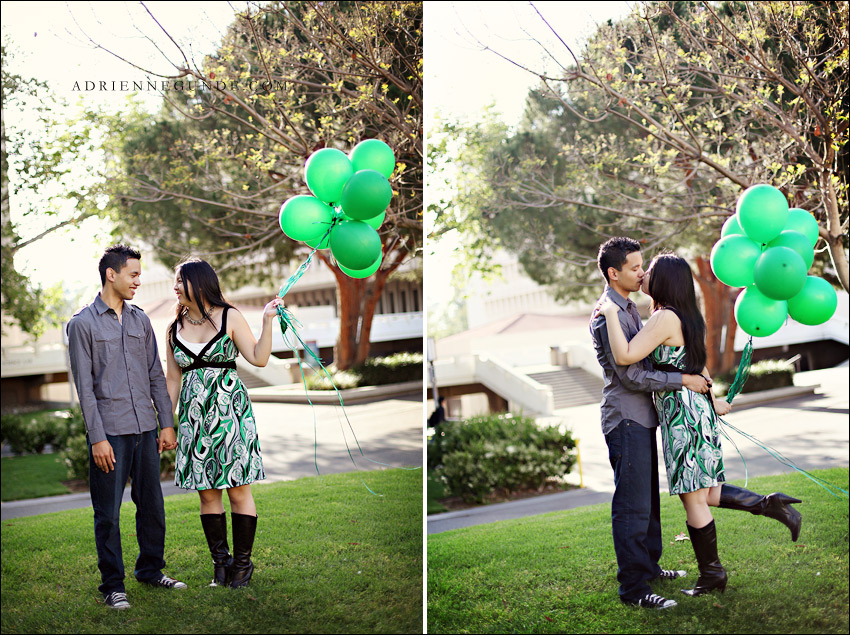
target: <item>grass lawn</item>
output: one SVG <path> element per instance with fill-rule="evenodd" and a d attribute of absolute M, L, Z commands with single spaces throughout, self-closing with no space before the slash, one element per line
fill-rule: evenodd
<path fill-rule="evenodd" d="M 259 514 L 258 530 L 252 558 L 257 569 L 247 589 L 208 588 L 213 569 L 199 518 L 196 495 L 166 497 L 166 574 L 188 583 L 188 590 L 170 591 L 141 586 L 131 575 L 137 551 L 133 503 L 123 504 L 121 520 L 129 611 L 113 611 L 105 607 L 96 588 L 99 584 L 91 508 L 10 520 L 2 524 L 2 633 L 137 633 L 160 632 L 190 633 L 295 632 L 342 633 L 422 632 L 422 472 L 418 470 L 369 471 L 367 484 L 383 497 L 372 496 L 363 486 L 360 473 L 303 478 L 295 481 L 255 485 L 253 489 Z"/>
<path fill-rule="evenodd" d="M 7 457 L 0 459 L 0 467 L 2 467 L 2 481 L 0 485 L 0 500 L 5 501 L 18 500 L 56 495 L 67 494 L 71 491 L 60 482 L 68 479 L 67 469 L 59 454 L 42 454 L 40 455 L 26 455 L 14 457 Z"/>
<path fill-rule="evenodd" d="M 804 516 L 799 542 L 791 543 L 789 530 L 776 521 L 744 512 L 712 508 L 718 527 L 719 556 L 730 578 L 726 592 L 691 599 L 678 591 L 694 585 L 699 574 L 690 541 L 674 541 L 676 534 L 686 531 L 684 511 L 678 497 L 662 496 L 664 551 L 661 562 L 663 568 L 688 570 L 685 580 L 653 583 L 654 592 L 676 600 L 679 606 L 659 612 L 622 605 L 617 596 L 616 563 L 610 526 L 610 505 L 606 504 L 456 530 L 428 536 L 428 633 L 601 633 L 848 633 L 848 500 L 833 497 L 801 474 L 749 479 L 748 489 L 764 493 L 780 490 L 805 500 L 798 508 Z M 848 469 L 818 470 L 817 475 L 848 489 Z"/>

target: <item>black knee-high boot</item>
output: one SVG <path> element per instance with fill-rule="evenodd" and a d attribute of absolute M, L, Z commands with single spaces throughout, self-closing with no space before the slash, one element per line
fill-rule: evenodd
<path fill-rule="evenodd" d="M 257 516 L 239 514 L 231 512 L 231 522 L 233 530 L 233 560 L 230 570 L 230 587 L 237 588 L 247 585 L 252 576 L 254 566 L 251 560 L 251 556 L 257 525 Z"/>
<path fill-rule="evenodd" d="M 201 514 L 200 516 L 203 528 L 213 560 L 214 568 L 214 576 L 210 586 L 222 586 L 227 584 L 227 571 L 233 561 L 228 546 L 226 513 L 220 514 Z"/>
<path fill-rule="evenodd" d="M 700 574 L 695 587 L 681 592 L 691 596 L 699 596 L 715 590 L 724 591 L 727 583 L 727 575 L 719 560 L 717 545 L 715 523 L 713 519 L 709 524 L 704 527 L 697 529 L 687 525 L 688 531 L 696 557 Z"/>
<path fill-rule="evenodd" d="M 755 515 L 763 515 L 776 520 L 787 526 L 791 532 L 792 541 L 796 542 L 800 531 L 802 519 L 799 511 L 791 507 L 791 503 L 801 503 L 802 501 L 782 493 L 774 493 L 764 496 L 736 486 L 724 483 L 721 490 L 719 507 L 747 511 Z"/>

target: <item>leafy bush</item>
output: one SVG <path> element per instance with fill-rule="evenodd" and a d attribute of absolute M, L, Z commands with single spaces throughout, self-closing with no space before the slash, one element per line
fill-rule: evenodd
<path fill-rule="evenodd" d="M 785 360 L 762 360 L 751 365 L 748 378 L 740 393 L 749 393 L 789 386 L 793 386 L 794 366 Z M 727 373 L 720 375 L 714 383 L 714 391 L 716 395 L 725 395 L 737 372 L 737 367 Z"/>
<path fill-rule="evenodd" d="M 469 500 L 481 501 L 485 496 L 497 490 L 513 492 L 529 488 L 541 488 L 550 478 L 561 477 L 569 473 L 575 462 L 575 443 L 569 431 L 562 431 L 556 426 L 540 427 L 530 417 L 515 417 L 508 414 L 475 417 L 462 421 L 448 421 L 441 423 L 428 451 L 428 462 L 451 494 Z"/>
<path fill-rule="evenodd" d="M 339 390 L 367 386 L 383 385 L 417 380 L 421 380 L 423 372 L 423 358 L 421 353 L 399 353 L 390 356 L 379 358 L 369 358 L 362 364 L 345 371 L 338 371 L 331 365 L 327 370 Z M 333 390 L 333 386 L 323 372 L 319 371 L 306 379 L 307 388 L 311 390 Z"/>
<path fill-rule="evenodd" d="M 69 410 L 47 411 L 3 415 L 0 419 L 2 423 L 2 435 L 4 443 L 8 443 L 12 451 L 18 454 L 38 454 L 42 453 L 46 445 L 51 444 L 56 450 L 64 448 L 70 437 L 86 432 L 80 409 L 76 408 Z"/>
<path fill-rule="evenodd" d="M 68 440 L 66 449 L 61 452 L 60 455 L 68 469 L 68 478 L 73 480 L 80 479 L 85 480 L 87 483 L 89 479 L 89 456 L 87 440 L 85 434 L 72 437 Z"/>

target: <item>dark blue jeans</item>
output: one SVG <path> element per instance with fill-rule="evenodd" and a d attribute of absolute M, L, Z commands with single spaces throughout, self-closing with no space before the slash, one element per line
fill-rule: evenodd
<path fill-rule="evenodd" d="M 659 486 L 657 463 L 656 429 L 644 427 L 633 421 L 623 420 L 606 437 L 611 465 L 614 471 L 615 491 L 611 506 L 612 512 L 612 531 L 618 566 L 617 578 L 620 584 L 619 593 L 622 600 L 633 601 L 651 592 L 648 582 L 660 574 L 661 569 L 658 564 L 662 551 Z"/>
<path fill-rule="evenodd" d="M 136 506 L 136 532 L 139 548 L 134 574 L 138 580 L 144 581 L 161 578 L 164 559 L 165 520 L 163 498 L 160 483 L 160 458 L 156 445 L 157 430 L 135 435 L 106 436 L 115 456 L 115 469 L 107 473 L 99 469 L 92 459 L 91 445 L 89 445 L 90 471 L 90 489 L 94 513 L 94 524 L 99 568 L 102 580 L 99 590 L 104 594 L 117 591 L 124 592 L 124 569 L 119 522 L 120 510 L 125 485 L 131 477 L 131 497 Z"/>

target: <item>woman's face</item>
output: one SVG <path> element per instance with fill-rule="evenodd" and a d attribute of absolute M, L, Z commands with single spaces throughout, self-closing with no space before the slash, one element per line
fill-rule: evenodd
<path fill-rule="evenodd" d="M 177 300 L 181 305 L 186 306 L 192 305 L 191 294 L 188 283 L 184 283 L 179 270 L 175 278 L 174 290 L 177 296 Z"/>
<path fill-rule="evenodd" d="M 649 291 L 649 287 L 650 277 L 654 268 L 652 264 L 645 273 L 643 278 L 641 282 L 641 291 L 645 294 L 649 296 L 650 295 Z"/>

